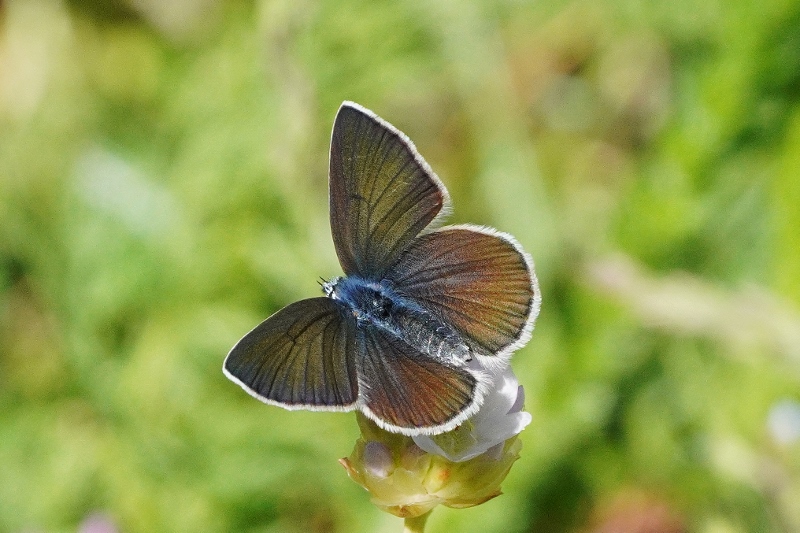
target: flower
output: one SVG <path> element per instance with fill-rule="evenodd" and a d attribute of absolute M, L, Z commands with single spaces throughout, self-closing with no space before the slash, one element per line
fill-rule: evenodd
<path fill-rule="evenodd" d="M 420 436 L 410 437 L 385 431 L 363 415 L 357 412 L 361 434 L 350 456 L 340 460 L 351 478 L 371 493 L 373 503 L 384 511 L 406 518 L 421 517 L 440 504 L 454 508 L 465 508 L 481 504 L 501 494 L 500 486 L 519 455 L 521 444 L 517 437 L 518 433 L 531 422 L 531 414 L 522 411 L 524 392 L 510 368 L 492 374 L 492 384 L 481 408 L 474 416 L 452 431 L 434 436 Z"/>
<path fill-rule="evenodd" d="M 433 436 L 421 435 L 413 437 L 414 442 L 425 451 L 445 457 L 454 463 L 468 460 L 490 450 L 521 432 L 532 420 L 531 414 L 522 410 L 524 403 L 524 391 L 510 367 L 501 371 L 494 373 L 491 387 L 479 411 L 462 425 L 449 432 Z"/>

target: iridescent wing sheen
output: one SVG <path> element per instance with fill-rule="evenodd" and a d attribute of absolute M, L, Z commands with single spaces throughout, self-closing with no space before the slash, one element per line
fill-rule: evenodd
<path fill-rule="evenodd" d="M 352 102 L 344 102 L 337 113 L 332 133 L 329 174 L 331 227 L 337 255 L 346 274 L 356 274 L 368 279 L 380 279 L 383 273 L 399 256 L 419 233 L 431 223 L 449 202 L 448 192 L 405 135 L 370 111 Z"/>
<path fill-rule="evenodd" d="M 528 341 L 539 307 L 540 295 L 531 259 L 511 236 L 492 229 L 466 225 L 445 227 L 417 238 L 385 276 L 394 282 L 399 293 L 411 299 L 460 332 L 474 353 L 479 355 L 505 358 Z"/>
<path fill-rule="evenodd" d="M 473 414 L 482 403 L 484 391 L 483 375 L 468 368 L 444 364 L 433 359 L 395 337 L 375 327 L 358 328 L 361 344 L 357 364 L 359 377 L 362 412 L 386 430 L 407 435 L 435 434 L 450 430 Z"/>
<path fill-rule="evenodd" d="M 265 402 L 289 409 L 332 410 L 344 411 L 355 409 L 358 398 L 358 385 L 354 360 L 356 336 L 356 320 L 348 316 L 339 304 L 328 298 L 322 297 L 302 300 L 279 310 L 246 335 L 232 348 L 223 365 L 224 373 L 253 396 Z"/>

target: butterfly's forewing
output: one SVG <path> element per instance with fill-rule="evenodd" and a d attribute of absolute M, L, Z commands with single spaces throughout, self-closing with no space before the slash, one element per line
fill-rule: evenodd
<path fill-rule="evenodd" d="M 331 228 L 337 255 L 346 274 L 356 274 L 369 279 L 379 279 L 383 273 L 420 232 L 434 220 L 449 200 L 446 190 L 406 136 L 371 112 L 351 102 L 344 102 L 337 115 L 332 134 L 329 175 Z"/>
<path fill-rule="evenodd" d="M 258 399 L 290 409 L 333 410 L 353 410 L 358 399 L 358 386 L 354 360 L 356 336 L 355 319 L 347 316 L 337 303 L 328 298 L 322 297 L 302 300 L 287 306 L 268 318 L 245 336 L 232 349 L 225 360 L 223 368 L 226 375 Z"/>
<path fill-rule="evenodd" d="M 475 353 L 502 359 L 527 342 L 539 307 L 539 291 L 531 260 L 512 237 L 495 230 L 473 226 L 449 226 L 419 237 L 385 275 L 396 284 L 398 291 L 415 301 L 458 330 Z"/>
<path fill-rule="evenodd" d="M 480 373 L 465 368 L 448 365 L 435 360 L 395 337 L 375 327 L 367 327 L 358 329 L 362 351 L 357 361 L 362 399 L 361 410 L 386 430 L 411 435 L 440 433 L 453 428 L 475 412 L 482 401 L 484 384 Z"/>

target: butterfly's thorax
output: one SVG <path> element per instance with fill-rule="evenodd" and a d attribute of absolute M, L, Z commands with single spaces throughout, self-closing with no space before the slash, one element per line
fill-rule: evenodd
<path fill-rule="evenodd" d="M 354 317 L 360 326 L 370 325 L 383 329 L 404 342 L 439 360 L 459 365 L 471 359 L 470 350 L 459 333 L 425 309 L 399 294 L 387 279 L 379 282 L 366 280 L 356 276 L 336 278 L 323 284 L 323 289 L 326 295 L 344 306 Z"/>

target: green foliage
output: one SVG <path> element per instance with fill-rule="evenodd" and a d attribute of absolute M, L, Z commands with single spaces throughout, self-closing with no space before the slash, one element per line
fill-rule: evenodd
<path fill-rule="evenodd" d="M 544 306 L 531 343 L 513 358 L 535 422 L 521 435 L 525 446 L 498 499 L 470 510 L 435 510 L 428 531 L 643 531 L 601 528 L 652 521 L 664 532 L 800 531 L 800 443 L 780 444 L 766 427 L 770 409 L 781 399 L 800 401 L 800 4 L 787 0 L 711 2 L 547 1 L 418 2 L 189 0 L 185 2 L 12 0 L 0 6 L 0 531 L 73 531 L 92 513 L 104 513 L 124 532 L 400 531 L 400 520 L 380 514 L 335 461 L 349 454 L 359 433 L 352 415 L 291 412 L 261 405 L 223 377 L 220 363 L 237 338 L 284 304 L 318 293 L 316 279 L 339 274 L 327 220 L 327 144 L 334 113 L 345 98 L 371 108 L 407 133 L 453 193 L 456 221 L 491 225 L 516 235 L 537 262 Z"/>

